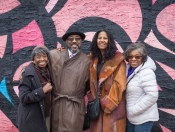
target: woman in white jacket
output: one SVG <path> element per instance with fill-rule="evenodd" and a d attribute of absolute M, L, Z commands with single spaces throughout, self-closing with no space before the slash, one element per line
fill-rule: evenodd
<path fill-rule="evenodd" d="M 153 121 L 158 121 L 159 119 L 159 115 L 157 105 L 158 94 L 158 90 L 155 73 L 153 72 L 156 70 L 156 66 L 153 60 L 148 56 L 147 57 L 147 52 L 144 45 L 141 43 L 133 43 L 135 44 L 130 44 L 127 48 L 124 54 L 125 54 L 126 61 L 128 61 L 126 76 L 127 76 L 127 84 L 126 95 L 127 107 L 126 105 L 127 113 L 127 120 L 128 118 L 127 125 L 127 132 L 150 132 L 153 124 Z"/>

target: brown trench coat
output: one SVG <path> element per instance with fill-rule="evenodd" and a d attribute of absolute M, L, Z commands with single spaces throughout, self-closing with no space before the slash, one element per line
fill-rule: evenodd
<path fill-rule="evenodd" d="M 126 69 L 124 60 L 124 56 L 119 52 L 117 52 L 114 58 L 105 62 L 101 70 L 99 77 L 99 81 L 97 84 L 97 68 L 98 60 L 96 57 L 92 62 L 92 63 L 90 67 L 90 89 L 91 93 L 88 95 L 88 99 L 91 100 L 95 99 L 97 96 L 98 91 L 101 84 L 104 84 L 102 90 L 100 98 L 101 102 L 101 112 L 99 117 L 98 120 L 92 121 L 91 120 L 90 127 L 90 132 L 125 132 L 126 128 L 126 108 L 125 103 L 122 108 L 118 112 L 117 108 L 119 104 L 120 103 L 125 101 L 126 78 Z M 110 114 L 105 113 L 105 109 L 111 112 Z M 120 119 L 117 118 L 121 115 Z M 123 113 L 123 115 L 119 114 Z"/>
<path fill-rule="evenodd" d="M 51 62 L 49 65 L 52 79 L 53 83 L 52 98 L 52 117 L 51 122 L 52 128 L 52 132 L 81 132 L 83 131 L 83 127 L 84 117 L 86 110 L 84 97 L 85 93 L 86 83 L 88 81 L 89 77 L 89 72 L 90 60 L 88 56 L 81 52 L 78 53 L 73 57 L 69 59 L 68 52 L 68 50 L 60 51 L 55 49 L 50 52 L 51 56 Z"/>

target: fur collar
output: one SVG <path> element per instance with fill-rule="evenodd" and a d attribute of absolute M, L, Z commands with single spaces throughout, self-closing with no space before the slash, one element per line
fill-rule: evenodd
<path fill-rule="evenodd" d="M 100 72 L 99 79 L 98 87 L 99 85 L 100 87 L 100 84 L 108 78 L 115 70 L 118 66 L 124 59 L 124 58 L 123 54 L 117 51 L 115 56 L 111 59 L 105 62 Z M 94 58 L 96 59 L 92 60 L 92 63 L 90 69 L 90 73 L 91 81 L 95 82 L 96 80 L 97 82 L 97 70 L 98 58 Z"/>

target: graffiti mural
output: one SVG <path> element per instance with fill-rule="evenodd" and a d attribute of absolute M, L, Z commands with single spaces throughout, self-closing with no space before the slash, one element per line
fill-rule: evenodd
<path fill-rule="evenodd" d="M 19 132 L 15 125 L 18 103 L 19 102 L 18 95 L 18 81 L 20 69 L 31 61 L 30 56 L 34 47 L 38 45 L 46 45 L 50 50 L 65 45 L 61 38 L 70 26 L 77 25 L 87 36 L 82 46 L 83 52 L 87 54 L 89 53 L 88 49 L 93 36 L 96 31 L 103 28 L 109 29 L 113 34 L 118 48 L 122 53 L 126 48 L 126 46 L 132 42 L 140 41 L 144 43 L 148 50 L 149 55 L 156 62 L 157 68 L 156 72 L 159 91 L 159 95 L 158 104 L 160 116 L 159 122 L 155 122 L 151 132 L 175 132 L 175 104 L 174 106 L 175 98 L 175 0 L 98 0 L 34 0 L 1 0 L 0 5 L 0 83 L 0 132 Z"/>

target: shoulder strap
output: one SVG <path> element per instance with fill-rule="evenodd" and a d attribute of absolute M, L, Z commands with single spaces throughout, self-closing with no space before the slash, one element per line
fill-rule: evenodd
<path fill-rule="evenodd" d="M 130 79 L 127 83 L 126 86 L 128 85 L 128 84 L 131 80 L 136 74 L 136 72 Z M 137 71 L 137 73 L 138 73 L 138 72 Z"/>

